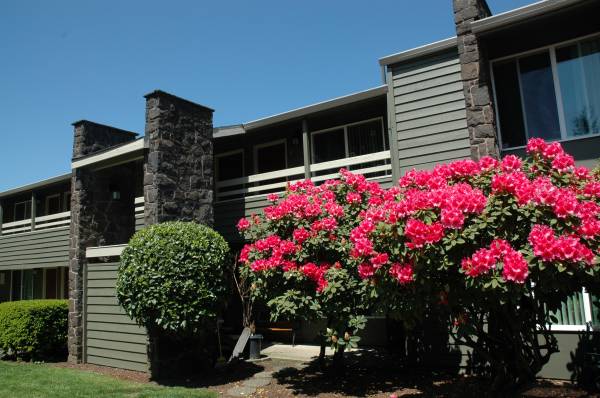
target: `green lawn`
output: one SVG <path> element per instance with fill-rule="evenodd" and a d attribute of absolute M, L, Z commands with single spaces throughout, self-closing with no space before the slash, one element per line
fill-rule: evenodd
<path fill-rule="evenodd" d="M 157 397 L 188 398 L 214 398 L 218 394 L 202 389 L 192 389 L 176 387 L 162 387 L 151 384 L 125 381 L 90 372 L 55 367 L 45 364 L 16 363 L 0 361 L 0 397 L 39 398 L 59 398 L 106 397 L 117 398 L 121 397 L 134 398 L 153 398 Z"/>

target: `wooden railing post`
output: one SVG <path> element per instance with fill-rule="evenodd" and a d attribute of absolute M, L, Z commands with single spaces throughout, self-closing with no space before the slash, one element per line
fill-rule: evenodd
<path fill-rule="evenodd" d="M 31 199 L 31 230 L 34 231 L 35 229 L 36 208 L 36 197 L 35 192 L 32 192 Z"/>
<path fill-rule="evenodd" d="M 302 123 L 302 131 L 303 149 L 303 153 L 304 171 L 305 179 L 310 179 L 311 175 L 310 170 L 310 154 L 309 133 L 307 120 L 303 118 Z"/>

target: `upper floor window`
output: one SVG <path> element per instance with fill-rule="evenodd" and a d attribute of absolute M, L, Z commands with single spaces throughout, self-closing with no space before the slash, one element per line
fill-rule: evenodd
<path fill-rule="evenodd" d="M 282 170 L 287 168 L 287 150 L 286 139 L 275 141 L 254 146 L 254 157 L 255 173 L 259 174 L 273 171 Z"/>
<path fill-rule="evenodd" d="M 244 151 L 241 149 L 219 154 L 215 156 L 216 164 L 216 181 L 223 181 L 243 177 L 244 175 Z"/>
<path fill-rule="evenodd" d="M 545 49 L 513 58 L 495 61 L 492 65 L 494 88 L 502 146 L 504 148 L 523 146 L 529 138 L 540 137 L 549 140 L 564 139 L 593 134 L 600 134 L 600 38 L 596 38 L 552 46 Z"/>
<path fill-rule="evenodd" d="M 46 204 L 46 214 L 49 215 L 59 213 L 62 211 L 61 202 L 61 195 L 59 194 L 53 194 L 55 195 L 50 195 L 46 197 L 45 206 Z"/>
<path fill-rule="evenodd" d="M 14 208 L 14 221 L 19 221 L 31 218 L 31 200 L 20 202 L 15 203 Z"/>
<path fill-rule="evenodd" d="M 382 117 L 368 120 L 314 132 L 311 133 L 312 163 L 318 163 L 358 156 L 381 151 L 386 149 L 385 137 Z"/>

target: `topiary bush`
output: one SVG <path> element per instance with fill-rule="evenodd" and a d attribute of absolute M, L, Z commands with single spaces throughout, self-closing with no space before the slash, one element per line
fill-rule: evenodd
<path fill-rule="evenodd" d="M 215 318 L 226 296 L 227 291 L 226 270 L 225 266 L 229 253 L 229 246 L 221 235 L 209 227 L 191 222 L 168 222 L 150 226 L 137 232 L 122 253 L 116 287 L 118 301 L 124 308 L 128 315 L 140 325 L 149 329 L 158 329 L 169 333 L 193 335 L 205 326 L 206 322 Z"/>
<path fill-rule="evenodd" d="M 66 300 L 29 300 L 0 303 L 0 348 L 6 357 L 13 358 L 38 360 L 61 359 L 66 356 L 67 348 L 68 322 L 68 304 Z"/>

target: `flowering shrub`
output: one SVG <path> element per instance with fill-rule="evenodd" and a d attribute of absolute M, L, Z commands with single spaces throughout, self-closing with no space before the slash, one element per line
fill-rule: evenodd
<path fill-rule="evenodd" d="M 351 249 L 363 253 L 370 249 L 359 244 L 353 248 L 349 240 L 350 233 L 358 224 L 368 206 L 382 204 L 384 191 L 375 183 L 369 182 L 362 176 L 342 171 L 340 180 L 328 181 L 317 187 L 310 181 L 303 181 L 290 185 L 282 198 L 274 194 L 267 198 L 273 203 L 265 208 L 262 215 L 240 220 L 237 227 L 251 243 L 245 245 L 240 254 L 240 261 L 254 272 L 254 296 L 264 299 L 270 309 L 272 319 L 327 319 L 328 326 L 325 338 L 335 350 L 356 344 L 360 338 L 355 334 L 365 325 L 364 315 L 370 314 L 373 302 L 370 284 L 360 276 L 359 272 L 369 272 L 366 268 L 358 269 L 352 259 Z M 377 259 L 373 264 L 377 267 Z"/>
<path fill-rule="evenodd" d="M 556 349 L 556 342 L 546 326 L 552 322 L 551 312 L 559 309 L 561 302 L 584 286 L 592 289 L 598 286 L 598 254 L 600 247 L 600 179 L 585 168 L 575 166 L 573 157 L 565 153 L 559 143 L 547 143 L 539 138 L 528 142 L 526 160 L 510 154 L 500 161 L 486 156 L 479 161 L 461 160 L 426 171 L 410 171 L 400 178 L 398 185 L 386 190 L 360 176 L 341 170 L 341 181 L 329 181 L 318 187 L 307 181 L 290 185 L 283 198 L 271 197 L 273 205 L 265 209 L 263 215 L 240 221 L 238 227 L 251 242 L 242 251 L 242 261 L 255 272 L 258 290 L 269 298 L 276 317 L 288 311 L 287 316 L 299 311 L 308 316 L 338 316 L 349 321 L 379 306 L 406 320 L 415 320 L 436 306 L 453 318 L 457 340 L 474 348 L 485 358 L 499 384 L 518 383 L 533 378 Z M 332 286 L 333 280 L 344 281 L 339 285 Z M 341 303 L 342 309 L 328 306 Z M 538 342 L 540 332 L 544 340 Z"/>

